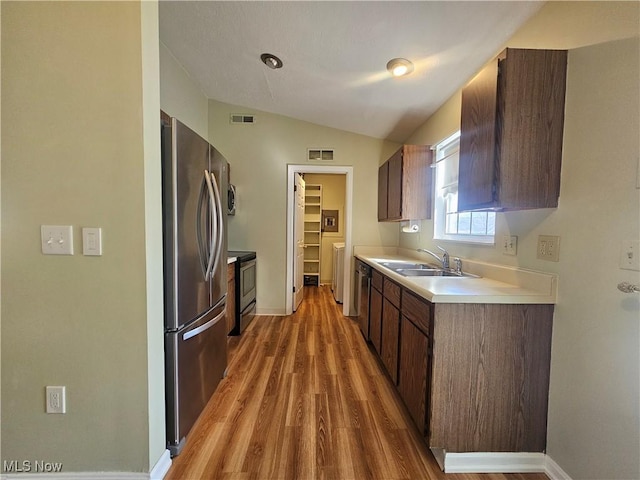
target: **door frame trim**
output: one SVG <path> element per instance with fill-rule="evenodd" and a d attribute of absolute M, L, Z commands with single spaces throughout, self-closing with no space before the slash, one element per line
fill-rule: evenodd
<path fill-rule="evenodd" d="M 287 227 L 286 236 L 286 315 L 290 315 L 293 311 L 293 263 L 294 259 L 293 230 L 293 220 L 294 198 L 293 186 L 295 173 L 332 174 L 345 174 L 345 180 L 345 253 L 344 272 L 343 315 L 348 316 L 351 303 L 351 281 L 352 233 L 353 174 L 353 166 L 321 165 L 302 165 L 288 164 L 287 169 L 287 214 L 286 223 Z"/>

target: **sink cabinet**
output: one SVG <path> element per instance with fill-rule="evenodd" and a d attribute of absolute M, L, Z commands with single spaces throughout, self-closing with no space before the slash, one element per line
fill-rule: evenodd
<path fill-rule="evenodd" d="M 405 145 L 397 151 L 379 168 L 378 181 L 378 221 L 397 221 L 427 219 L 431 217 L 431 173 L 432 153 L 429 145 Z"/>
<path fill-rule="evenodd" d="M 557 207 L 560 185 L 567 57 L 567 50 L 537 50 L 508 48 L 483 69 L 462 91 L 460 151 L 459 156 L 458 211 L 479 210 L 514 210 Z"/>
<path fill-rule="evenodd" d="M 398 359 L 400 328 L 400 309 L 401 287 L 396 283 L 385 277 L 383 281 L 383 290 L 382 331 L 381 359 L 388 373 L 394 384 L 397 384 L 398 378 Z"/>
<path fill-rule="evenodd" d="M 399 358 L 398 390 L 413 420 L 421 433 L 426 436 L 428 432 L 427 418 L 430 382 L 430 337 L 431 303 L 421 299 L 406 289 L 402 293 Z"/>

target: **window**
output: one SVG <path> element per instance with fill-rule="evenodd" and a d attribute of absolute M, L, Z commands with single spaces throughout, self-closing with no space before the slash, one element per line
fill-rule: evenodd
<path fill-rule="evenodd" d="M 495 212 L 458 212 L 458 182 L 459 142 L 460 132 L 457 132 L 437 145 L 435 155 L 435 191 L 434 214 L 434 239 L 478 243 L 493 244 L 495 233 Z"/>

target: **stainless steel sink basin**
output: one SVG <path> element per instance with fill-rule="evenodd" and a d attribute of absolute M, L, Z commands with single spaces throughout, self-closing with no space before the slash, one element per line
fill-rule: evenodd
<path fill-rule="evenodd" d="M 429 270 L 438 268 L 431 265 L 422 263 L 417 263 L 403 262 L 397 261 L 399 262 L 379 262 L 379 264 L 383 266 L 392 270 L 406 269 L 417 270 Z"/>
<path fill-rule="evenodd" d="M 463 273 L 459 274 L 455 272 L 446 270 L 438 269 L 396 269 L 395 271 L 400 274 L 404 276 L 413 277 L 440 277 L 463 278 L 479 278 L 478 276 L 471 274 L 467 273 Z"/>
<path fill-rule="evenodd" d="M 439 277 L 462 278 L 480 278 L 476 275 L 465 273 L 459 274 L 451 270 L 445 270 L 440 267 L 424 263 L 416 263 L 399 261 L 377 262 L 382 266 L 387 268 L 401 275 L 408 277 Z"/>

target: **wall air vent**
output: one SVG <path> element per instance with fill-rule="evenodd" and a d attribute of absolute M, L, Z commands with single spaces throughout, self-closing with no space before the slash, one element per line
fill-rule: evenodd
<path fill-rule="evenodd" d="M 254 124 L 256 120 L 255 116 L 253 115 L 239 114 L 231 114 L 230 117 L 230 123 L 233 124 Z"/>
<path fill-rule="evenodd" d="M 324 162 L 329 161 L 334 161 L 334 149 L 313 149 L 309 148 L 308 151 L 307 161 L 320 161 Z"/>

